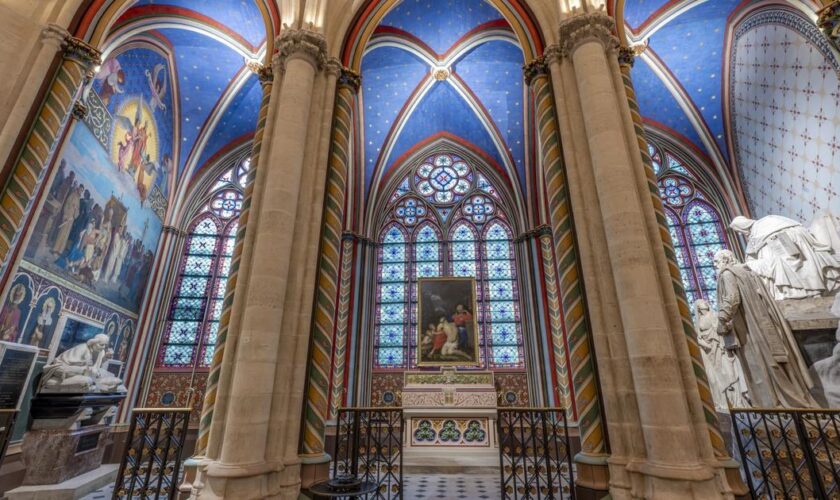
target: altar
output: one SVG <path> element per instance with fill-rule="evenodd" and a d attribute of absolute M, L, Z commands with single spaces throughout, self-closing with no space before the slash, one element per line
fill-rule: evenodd
<path fill-rule="evenodd" d="M 404 455 L 407 466 L 424 465 L 436 468 L 451 466 L 462 468 L 471 466 L 486 467 L 498 467 L 499 460 L 496 433 L 496 417 L 497 395 L 492 372 L 462 372 L 444 368 L 437 372 L 405 372 L 402 402 L 405 420 Z"/>

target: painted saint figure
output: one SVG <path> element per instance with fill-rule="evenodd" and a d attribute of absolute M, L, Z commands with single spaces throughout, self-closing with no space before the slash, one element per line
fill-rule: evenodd
<path fill-rule="evenodd" d="M 463 305 L 459 304 L 456 307 L 456 311 L 453 317 L 453 322 L 457 328 L 458 334 L 458 347 L 465 352 L 469 352 L 469 340 L 468 327 L 471 323 L 473 318 L 471 313 L 465 309 Z"/>
<path fill-rule="evenodd" d="M 35 327 L 28 344 L 43 348 L 48 347 L 43 345 L 44 339 L 51 328 L 53 324 L 53 314 L 56 308 L 56 300 L 52 297 L 48 297 L 43 303 L 40 313 L 36 319 Z"/>
<path fill-rule="evenodd" d="M 718 331 L 728 349 L 733 349 L 739 357 L 753 406 L 767 408 L 785 407 L 790 408 L 817 407 L 817 403 L 809 392 L 813 384 L 804 360 L 798 349 L 791 330 L 771 294 L 757 274 L 745 265 L 738 263 L 733 253 L 728 250 L 721 250 L 714 255 L 714 264 L 718 272 Z"/>
<path fill-rule="evenodd" d="M 21 305 L 25 298 L 26 292 L 22 284 L 19 283 L 14 285 L 9 293 L 7 302 L 0 313 L 0 340 L 5 341 L 14 342 L 18 336 L 20 324 L 22 317 Z"/>

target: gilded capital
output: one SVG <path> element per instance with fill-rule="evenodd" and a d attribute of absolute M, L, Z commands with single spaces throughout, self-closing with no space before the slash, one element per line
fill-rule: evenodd
<path fill-rule="evenodd" d="M 602 44 L 606 51 L 614 51 L 620 46 L 619 41 L 615 34 L 615 23 L 613 18 L 602 12 L 589 12 L 570 17 L 562 21 L 559 28 L 559 45 L 563 54 L 572 55 L 579 46 L 588 41 L 596 41 Z"/>
<path fill-rule="evenodd" d="M 826 37 L 836 49 L 840 50 L 840 0 L 837 0 L 827 5 L 818 12 L 817 25 Z"/>
<path fill-rule="evenodd" d="M 636 55 L 634 50 L 630 47 L 622 46 L 618 48 L 618 61 L 620 66 L 626 66 L 633 67 Z"/>
<path fill-rule="evenodd" d="M 523 66 L 523 73 L 526 84 L 530 85 L 533 80 L 539 76 L 548 74 L 548 69 L 544 55 L 528 63 Z"/>
<path fill-rule="evenodd" d="M 273 83 L 273 71 L 271 65 L 262 64 L 256 61 L 247 61 L 246 66 L 255 74 L 256 74 L 262 86 Z"/>
<path fill-rule="evenodd" d="M 326 40 L 322 34 L 306 29 L 299 29 L 285 28 L 276 41 L 277 52 L 273 58 L 273 65 L 276 71 L 283 72 L 288 61 L 297 58 L 307 61 L 317 70 L 321 69 L 327 63 L 326 48 Z"/>
<path fill-rule="evenodd" d="M 339 86 L 346 86 L 351 88 L 354 93 L 358 91 L 361 85 L 361 76 L 354 71 L 348 68 L 342 68 L 338 81 Z"/>
<path fill-rule="evenodd" d="M 65 59 L 77 61 L 90 70 L 94 67 L 102 63 L 100 51 L 80 39 L 70 36 L 66 36 L 62 43 L 63 55 Z"/>

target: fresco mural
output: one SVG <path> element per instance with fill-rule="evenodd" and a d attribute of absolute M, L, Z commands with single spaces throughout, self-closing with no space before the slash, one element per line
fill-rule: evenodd
<path fill-rule="evenodd" d="M 133 312 L 137 312 L 151 269 L 165 214 L 172 172 L 173 116 L 172 102 L 169 91 L 168 60 L 155 51 L 147 48 L 132 48 L 105 61 L 85 97 L 89 112 L 83 123 L 74 123 L 57 157 L 58 167 L 25 253 L 28 262 L 68 281 L 99 297 Z"/>

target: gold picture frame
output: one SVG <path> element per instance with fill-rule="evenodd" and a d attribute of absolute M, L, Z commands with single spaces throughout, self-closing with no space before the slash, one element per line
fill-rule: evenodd
<path fill-rule="evenodd" d="M 463 277 L 418 278 L 417 289 L 418 310 L 416 335 L 418 367 L 473 367 L 480 366 L 479 343 L 479 332 L 477 316 L 477 290 L 475 278 Z"/>

